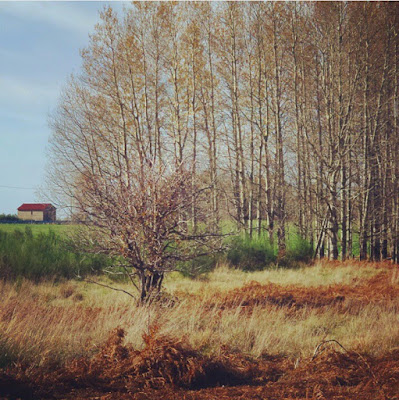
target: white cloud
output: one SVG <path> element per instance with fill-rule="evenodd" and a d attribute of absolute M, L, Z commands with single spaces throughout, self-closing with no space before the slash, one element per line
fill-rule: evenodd
<path fill-rule="evenodd" d="M 73 32 L 86 34 L 91 31 L 99 19 L 98 12 L 92 9 L 87 9 L 77 2 L 0 2 L 0 12 L 6 15 L 22 19 L 28 21 L 43 23 L 55 26 Z"/>
<path fill-rule="evenodd" d="M 27 106 L 34 109 L 38 107 L 47 106 L 53 104 L 57 99 L 61 89 L 56 85 L 45 84 L 28 81 L 24 79 L 13 77 L 8 77 L 0 76 L 0 106 L 7 108 L 11 106 L 15 106 L 19 109 Z"/>

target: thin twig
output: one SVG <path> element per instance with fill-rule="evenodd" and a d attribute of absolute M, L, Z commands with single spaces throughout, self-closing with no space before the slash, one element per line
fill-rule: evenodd
<path fill-rule="evenodd" d="M 128 271 L 125 265 L 122 265 L 123 269 L 124 267 L 125 272 L 129 277 L 133 285 L 134 285 L 138 292 L 140 292 L 140 289 L 139 288 L 134 281 L 132 276 Z"/>
<path fill-rule="evenodd" d="M 122 292 L 128 295 L 134 299 L 135 301 L 136 299 L 136 297 L 130 293 L 122 289 L 115 288 L 111 286 L 97 282 L 93 280 L 89 279 L 83 279 L 83 281 L 90 283 L 96 284 L 103 287 L 116 291 Z"/>
<path fill-rule="evenodd" d="M 319 343 L 315 349 L 313 356 L 311 360 L 312 361 L 317 357 L 319 349 L 326 344 L 329 343 L 333 342 L 337 344 L 347 353 L 349 352 L 337 341 L 338 340 L 332 339 L 330 340 L 326 340 Z"/>

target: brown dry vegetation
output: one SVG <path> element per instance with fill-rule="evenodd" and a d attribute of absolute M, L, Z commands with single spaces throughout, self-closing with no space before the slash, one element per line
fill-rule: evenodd
<path fill-rule="evenodd" d="M 0 397 L 14 398 L 195 399 L 399 399 L 399 273 L 391 264 L 347 263 L 322 263 L 296 270 L 274 270 L 246 274 L 221 267 L 203 280 L 194 281 L 172 275 L 166 283 L 166 292 L 162 301 L 147 307 L 136 307 L 127 295 L 80 282 L 34 285 L 26 281 L 16 284 L 2 283 L 0 287 L 2 302 L 0 306 L 0 340 L 2 369 L 0 373 Z M 314 352 L 319 343 L 333 339 L 337 341 L 327 343 Z"/>

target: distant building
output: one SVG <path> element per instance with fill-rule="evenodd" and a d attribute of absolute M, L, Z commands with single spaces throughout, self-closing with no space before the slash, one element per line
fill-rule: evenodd
<path fill-rule="evenodd" d="M 37 203 L 32 204 L 24 203 L 18 209 L 18 218 L 22 220 L 36 221 L 51 222 L 56 222 L 56 209 L 53 205 L 49 204 Z"/>

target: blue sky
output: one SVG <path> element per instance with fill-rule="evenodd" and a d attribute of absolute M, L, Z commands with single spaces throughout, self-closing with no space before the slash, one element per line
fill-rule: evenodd
<path fill-rule="evenodd" d="M 0 213 L 16 213 L 16 209 L 24 202 L 33 202 L 46 199 L 37 197 L 37 188 L 44 183 L 46 159 L 46 147 L 51 133 L 47 125 L 48 115 L 55 107 L 60 91 L 70 74 L 79 71 L 81 61 L 78 51 L 88 44 L 88 36 L 99 19 L 99 13 L 108 2 L 92 2 L 0 2 Z M 119 11 L 130 3 L 113 2 L 112 7 Z"/>

